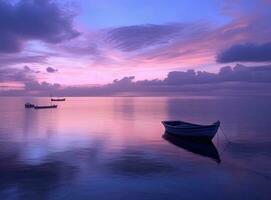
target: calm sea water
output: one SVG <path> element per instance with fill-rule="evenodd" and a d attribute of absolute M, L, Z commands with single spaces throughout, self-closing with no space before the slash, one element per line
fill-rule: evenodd
<path fill-rule="evenodd" d="M 131 200 L 152 199 L 156 200 L 165 199 L 271 199 L 271 97 L 229 97 L 225 98 L 213 97 L 113 97 L 101 98 L 67 98 L 66 102 L 58 103 L 59 109 L 44 110 L 24 109 L 24 103 L 28 101 L 38 104 L 49 104 L 48 98 L 0 98 L 0 199 L 97 199 L 101 200 L 108 199 L 127 199 Z M 159 121 L 168 119 L 179 119 L 198 123 L 209 124 L 219 119 L 222 123 L 222 127 L 231 143 L 227 141 L 221 132 L 213 139 L 213 143 L 204 145 L 198 148 L 198 144 L 172 140 L 164 136 L 164 129 Z"/>

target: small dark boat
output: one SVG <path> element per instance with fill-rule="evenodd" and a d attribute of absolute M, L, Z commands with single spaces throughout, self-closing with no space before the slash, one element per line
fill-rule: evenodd
<path fill-rule="evenodd" d="M 180 121 L 162 121 L 162 123 L 164 126 L 167 133 L 172 134 L 178 136 L 193 138 L 201 139 L 206 140 L 212 140 L 212 139 L 215 135 L 220 125 L 220 121 L 218 121 L 210 125 L 204 125 L 194 124 L 186 122 Z"/>
<path fill-rule="evenodd" d="M 215 146 L 211 140 L 206 140 L 202 141 L 200 140 L 190 139 L 186 137 L 179 137 L 166 133 L 163 136 L 164 139 L 170 143 L 181 148 L 193 153 L 196 154 L 206 157 L 208 157 L 214 160 L 218 163 L 222 162 L 221 161 L 219 154 Z"/>
<path fill-rule="evenodd" d="M 35 106 L 35 105 L 30 103 L 26 103 L 25 106 L 25 108 L 34 108 Z"/>
<path fill-rule="evenodd" d="M 47 106 L 36 106 L 33 108 L 38 109 L 46 109 L 57 108 L 57 105 L 49 105 Z"/>
<path fill-rule="evenodd" d="M 65 101 L 67 99 L 63 98 L 51 98 L 51 101 Z"/>

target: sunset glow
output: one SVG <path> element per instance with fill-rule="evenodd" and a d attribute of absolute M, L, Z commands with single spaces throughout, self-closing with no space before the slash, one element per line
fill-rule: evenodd
<path fill-rule="evenodd" d="M 74 1 L 30 0 L 11 3 L 7 1 L 0 1 L 1 9 L 10 11 L 2 13 L 0 17 L 5 20 L 12 18 L 9 24 L 0 21 L 1 37 L 0 59 L 1 75 L 0 80 L 2 84 L 12 81 L 23 85 L 32 82 L 52 84 L 59 84 L 62 88 L 78 86 L 104 85 L 112 83 L 116 79 L 135 75 L 135 80 L 150 80 L 157 79 L 164 80 L 169 72 L 192 69 L 196 71 L 205 71 L 213 73 L 218 73 L 221 67 L 228 65 L 233 67 L 238 63 L 248 66 L 260 66 L 270 64 L 271 58 L 270 53 L 264 56 L 262 52 L 270 52 L 271 46 L 270 40 L 271 28 L 270 20 L 271 15 L 270 11 L 271 5 L 269 1 L 262 0 L 258 1 L 218 1 L 212 0 L 207 3 L 195 1 L 180 1 L 174 0 L 169 3 L 163 0 L 155 1 L 151 0 L 145 1 L 124 1 L 119 0 L 107 1 Z M 251 58 L 246 45 L 250 45 Z M 29 70 L 23 71 L 26 65 Z M 29 15 L 23 14 L 25 9 Z M 9 77 L 3 77 L 9 72 Z"/>

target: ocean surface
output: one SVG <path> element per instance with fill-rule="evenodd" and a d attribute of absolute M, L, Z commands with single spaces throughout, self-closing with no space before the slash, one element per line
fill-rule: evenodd
<path fill-rule="evenodd" d="M 81 98 L 70 97 L 64 102 L 58 102 L 58 109 L 37 110 L 24 108 L 24 102 L 32 102 L 36 104 L 49 104 L 49 98 L 0 97 L 0 199 L 54 200 L 63 199 L 83 199 L 114 200 L 127 199 L 131 200 L 198 199 L 243 199 L 271 200 L 271 96 L 211 97 L 101 97 Z M 202 145 L 193 142 L 175 140 L 165 135 L 161 120 L 177 120 L 175 119 L 204 124 L 210 124 L 219 119 L 226 138 L 220 130 L 212 143 Z"/>

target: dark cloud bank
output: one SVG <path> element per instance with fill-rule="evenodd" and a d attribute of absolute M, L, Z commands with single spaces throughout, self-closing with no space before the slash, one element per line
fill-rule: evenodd
<path fill-rule="evenodd" d="M 0 53 L 13 53 L 21 51 L 25 42 L 29 40 L 38 40 L 49 43 L 57 43 L 77 37 L 80 33 L 74 29 L 72 25 L 73 15 L 69 14 L 62 9 L 57 4 L 50 0 L 23 0 L 16 3 L 15 4 L 10 1 L 0 0 Z"/>
<path fill-rule="evenodd" d="M 122 79 L 116 79 L 111 83 L 103 86 L 87 87 L 64 87 L 58 84 L 52 84 L 45 82 L 39 83 L 34 77 L 36 72 L 26 67 L 22 70 L 7 71 L 8 76 L 0 76 L 0 82 L 16 80 L 20 80 L 25 85 L 25 89 L 21 91 L 2 91 L 1 95 L 34 95 L 47 96 L 51 94 L 66 96 L 116 96 L 118 95 L 123 96 L 132 95 L 130 96 L 144 95 L 148 96 L 165 95 L 192 94 L 200 95 L 225 94 L 231 93 L 238 94 L 256 92 L 259 94 L 267 94 L 271 92 L 271 65 L 248 67 L 238 64 L 234 67 L 226 66 L 227 67 L 222 67 L 218 73 L 211 73 L 204 71 L 197 71 L 192 70 L 184 71 L 175 71 L 169 72 L 166 78 L 162 80 L 157 79 L 136 81 L 134 76 L 123 77 Z"/>
<path fill-rule="evenodd" d="M 242 44 L 234 45 L 218 54 L 217 59 L 217 61 L 221 63 L 238 62 L 260 62 L 271 61 L 271 42 L 268 43 L 258 44 L 247 43 L 249 44 Z"/>

